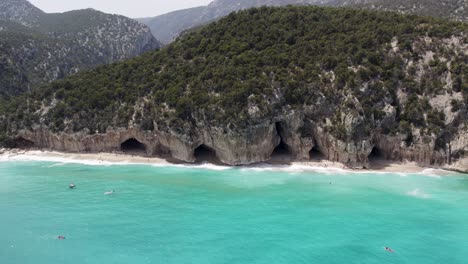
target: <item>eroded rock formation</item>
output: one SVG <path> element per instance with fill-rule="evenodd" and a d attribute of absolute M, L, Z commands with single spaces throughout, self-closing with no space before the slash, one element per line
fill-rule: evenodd
<path fill-rule="evenodd" d="M 156 156 L 176 159 L 186 162 L 196 162 L 195 152 L 198 147 L 203 146 L 213 150 L 220 162 L 229 165 L 244 165 L 262 162 L 270 160 L 274 150 L 281 142 L 285 144 L 293 160 L 304 161 L 309 160 L 312 149 L 328 160 L 342 163 L 356 169 L 370 168 L 369 158 L 377 152 L 380 158 L 396 162 L 405 161 L 412 161 L 424 166 L 443 167 L 460 171 L 468 172 L 468 160 L 465 156 L 465 150 L 468 146 L 467 131 L 459 135 L 452 141 L 450 151 L 436 150 L 435 139 L 429 139 L 425 137 L 413 138 L 413 143 L 408 145 L 405 137 L 376 134 L 362 140 L 345 142 L 335 138 L 324 129 L 322 124 L 315 123 L 300 113 L 293 113 L 284 116 L 280 119 L 241 131 L 230 131 L 226 133 L 223 129 L 206 127 L 200 129 L 192 136 L 156 131 L 143 131 L 135 128 L 123 129 L 110 129 L 104 133 L 91 135 L 85 132 L 72 134 L 62 133 L 54 133 L 44 127 L 37 126 L 33 131 L 21 131 L 18 135 L 18 140 L 23 143 L 20 147 L 24 146 L 70 152 L 124 152 L 123 144 L 131 140 L 141 143 L 145 151 L 133 153 L 139 155 Z"/>

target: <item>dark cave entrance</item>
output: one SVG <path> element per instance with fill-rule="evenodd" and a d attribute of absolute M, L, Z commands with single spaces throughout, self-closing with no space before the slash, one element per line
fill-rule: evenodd
<path fill-rule="evenodd" d="M 375 147 L 374 147 L 368 157 L 369 163 L 369 165 L 373 168 L 382 167 L 386 166 L 385 165 L 386 160 L 385 157 L 379 148 Z"/>
<path fill-rule="evenodd" d="M 126 153 L 131 154 L 142 155 L 146 155 L 146 146 L 135 138 L 130 138 L 122 143 L 121 146 L 121 150 Z"/>
<path fill-rule="evenodd" d="M 218 165 L 222 164 L 222 163 L 219 159 L 216 154 L 216 151 L 209 147 L 203 144 L 202 144 L 194 150 L 195 163 L 200 164 L 206 163 L 210 163 Z"/>
<path fill-rule="evenodd" d="M 315 161 L 321 161 L 325 159 L 325 155 L 321 152 L 318 146 L 314 146 L 309 152 L 309 156 L 310 160 Z"/>
<path fill-rule="evenodd" d="M 271 155 L 271 162 L 276 163 L 287 163 L 291 162 L 294 158 L 293 154 L 291 152 L 289 147 L 284 141 L 282 136 L 284 132 L 284 131 L 280 123 L 276 123 L 276 131 L 280 138 L 280 143 L 276 146 Z"/>
<path fill-rule="evenodd" d="M 34 142 L 23 138 L 24 137 L 19 137 L 14 140 L 14 146 L 15 148 L 26 149 L 30 149 L 34 147 Z"/>

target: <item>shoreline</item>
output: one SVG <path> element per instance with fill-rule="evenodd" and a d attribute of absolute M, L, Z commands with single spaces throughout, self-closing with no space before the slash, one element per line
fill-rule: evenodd
<path fill-rule="evenodd" d="M 222 170 L 236 168 L 236 166 L 221 165 L 217 165 L 209 163 L 196 164 L 179 162 L 171 162 L 163 158 L 138 156 L 121 153 L 69 153 L 54 151 L 10 149 L 0 149 L 0 161 L 45 161 L 61 163 L 79 163 L 87 165 L 109 166 L 114 165 L 148 165 L 165 167 L 165 166 L 213 169 L 214 170 Z M 338 171 L 352 173 L 393 173 L 416 174 L 438 171 L 437 175 L 448 175 L 456 172 L 443 168 L 423 167 L 413 162 L 395 162 L 382 160 L 374 161 L 371 169 L 352 169 L 340 163 L 323 160 L 314 160 L 310 161 L 297 161 L 288 163 L 268 162 L 257 164 L 241 166 L 237 168 L 248 169 L 283 170 L 306 171 Z"/>

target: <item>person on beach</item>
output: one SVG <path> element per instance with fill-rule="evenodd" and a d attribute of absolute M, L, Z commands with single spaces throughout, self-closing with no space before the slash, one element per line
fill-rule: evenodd
<path fill-rule="evenodd" d="M 77 186 L 73 183 L 71 183 L 69 186 L 70 189 L 73 189 Z"/>

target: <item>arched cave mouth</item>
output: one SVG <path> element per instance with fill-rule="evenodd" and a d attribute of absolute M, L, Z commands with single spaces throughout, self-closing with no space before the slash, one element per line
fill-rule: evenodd
<path fill-rule="evenodd" d="M 379 148 L 375 147 L 374 147 L 368 157 L 369 163 L 371 167 L 385 166 L 384 165 L 386 164 L 384 164 L 386 160 L 385 157 Z"/>
<path fill-rule="evenodd" d="M 121 151 L 125 152 L 125 153 L 142 155 L 146 155 L 146 146 L 135 138 L 130 138 L 122 143 L 120 147 L 121 147 Z"/>
<path fill-rule="evenodd" d="M 14 140 L 14 146 L 15 148 L 24 149 L 30 149 L 34 147 L 35 146 L 34 142 L 26 139 L 22 137 L 20 137 L 15 139 Z"/>
<path fill-rule="evenodd" d="M 287 144 L 283 141 L 283 136 L 282 138 L 283 132 L 283 128 L 282 128 L 280 123 L 276 123 L 276 128 L 278 136 L 279 134 L 280 139 L 280 143 L 276 146 L 271 155 L 271 159 L 270 160 L 275 163 L 288 163 L 294 160 L 294 156 L 291 152 Z"/>
<path fill-rule="evenodd" d="M 203 144 L 199 146 L 194 150 L 195 163 L 198 164 L 209 163 L 219 165 L 223 164 L 222 163 L 219 159 L 216 154 L 216 151 L 211 148 Z"/>
<path fill-rule="evenodd" d="M 309 157 L 311 161 L 321 161 L 325 159 L 325 155 L 321 152 L 318 146 L 314 146 L 309 152 Z"/>

